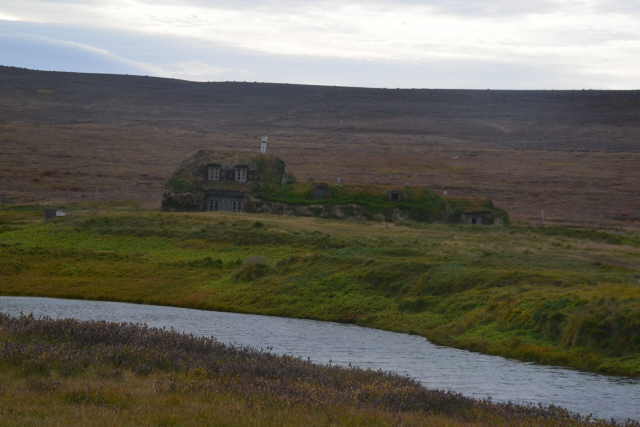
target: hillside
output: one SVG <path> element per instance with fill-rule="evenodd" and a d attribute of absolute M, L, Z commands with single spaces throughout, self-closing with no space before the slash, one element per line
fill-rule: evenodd
<path fill-rule="evenodd" d="M 497 205 L 508 210 L 515 220 L 538 221 L 543 209 L 546 222 L 632 227 L 640 225 L 640 201 L 635 192 L 640 186 L 640 91 L 544 91 L 396 90 L 253 83 L 198 83 L 148 77 L 48 72 L 0 67 L 0 201 L 138 200 L 148 206 L 160 205 L 163 184 L 181 160 L 196 149 L 256 150 L 260 134 L 272 136 L 271 150 L 285 160 L 299 180 L 334 181 L 339 177 L 351 184 L 425 185 L 453 196 L 479 196 L 491 198 Z"/>

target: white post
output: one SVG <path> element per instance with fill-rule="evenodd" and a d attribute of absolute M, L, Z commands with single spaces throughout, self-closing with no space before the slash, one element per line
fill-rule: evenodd
<path fill-rule="evenodd" d="M 267 152 L 268 144 L 268 136 L 263 136 L 261 139 L 260 150 L 261 154 L 262 152 L 263 154 Z"/>

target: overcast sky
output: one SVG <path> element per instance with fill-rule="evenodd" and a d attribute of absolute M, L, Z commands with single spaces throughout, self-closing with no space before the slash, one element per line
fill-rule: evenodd
<path fill-rule="evenodd" d="M 532 89 L 640 89 L 640 0 L 325 0 L 311 1 L 281 0 L 1 0 L 0 5 L 0 64 L 50 70 L 139 74 L 203 81 L 236 80 L 381 87 Z"/>

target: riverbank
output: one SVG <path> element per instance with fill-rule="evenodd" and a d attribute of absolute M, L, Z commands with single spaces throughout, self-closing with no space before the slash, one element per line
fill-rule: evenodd
<path fill-rule="evenodd" d="M 503 228 L 427 225 L 402 226 L 377 223 L 362 223 L 304 218 L 215 213 L 191 214 L 160 213 L 119 206 L 77 206 L 70 216 L 42 224 L 38 207 L 16 207 L 0 209 L 0 268 L 3 294 L 111 300 L 339 321 L 422 335 L 438 343 L 521 359 L 612 374 L 640 376 L 640 235 L 583 229 L 508 227 Z"/>
<path fill-rule="evenodd" d="M 208 338 L 201 338 L 130 324 L 42 319 L 27 317 L 13 318 L 0 313 L 0 371 L 4 379 L 0 391 L 0 412 L 2 425 L 185 425 L 353 425 L 427 425 L 460 426 L 464 425 L 567 426 L 610 426 L 615 424 L 584 419 L 557 408 L 527 407 L 473 400 L 454 393 L 426 390 L 411 379 L 378 372 L 319 365 L 286 356 L 276 356 L 250 349 L 229 347 Z"/>

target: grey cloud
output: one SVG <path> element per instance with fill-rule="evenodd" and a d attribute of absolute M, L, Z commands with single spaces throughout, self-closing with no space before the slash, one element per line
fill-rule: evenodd
<path fill-rule="evenodd" d="M 551 0 L 521 1 L 513 0 L 315 0 L 311 2 L 307 0 L 135 0 L 140 3 L 150 5 L 175 5 L 194 6 L 213 9 L 240 10 L 258 10 L 281 14 L 303 13 L 308 10 L 333 8 L 346 5 L 358 5 L 364 8 L 381 8 L 387 10 L 399 9 L 409 6 L 429 7 L 441 14 L 484 17 L 493 17 L 514 16 L 535 13 L 546 13 L 562 10 L 567 12 L 580 11 L 613 12 L 635 14 L 640 12 L 640 4 L 633 0 L 571 0 L 562 2 Z M 103 5 L 106 0 L 5 0 L 0 10 L 20 10 L 24 8 L 33 8 L 36 4 L 75 5 Z"/>
<path fill-rule="evenodd" d="M 418 62 L 372 61 L 320 57 L 267 54 L 194 39 L 159 36 L 129 32 L 40 24 L 0 21 L 0 50 L 3 54 L 0 61 L 4 65 L 15 65 L 43 69 L 95 72 L 153 74 L 163 76 L 195 78 L 202 80 L 233 80 L 380 87 L 531 89 L 594 88 L 606 87 L 606 76 L 587 75 L 578 69 L 567 69 L 551 65 L 533 65 L 522 62 L 495 62 L 484 60 L 438 60 Z M 109 56 L 59 40 L 81 42 L 85 44 L 110 51 Z"/>
<path fill-rule="evenodd" d="M 313 2 L 302 0 L 137 0 L 143 3 L 154 5 L 174 5 L 179 4 L 196 6 L 210 8 L 239 9 L 260 9 L 265 8 L 276 9 L 286 11 L 303 8 L 308 8 L 311 4 L 318 3 L 328 3 L 332 0 L 317 0 Z"/>
<path fill-rule="evenodd" d="M 545 13 L 558 8 L 557 3 L 550 0 L 538 0 L 534 2 L 523 2 L 512 0 L 368 0 L 315 0 L 311 2 L 307 0 L 135 0 L 140 3 L 152 6 L 158 5 L 187 6 L 194 6 L 209 9 L 240 10 L 250 10 L 280 14 L 292 14 L 303 13 L 317 9 L 328 10 L 342 6 L 360 6 L 364 8 L 374 8 L 384 10 L 394 10 L 417 6 L 431 8 L 440 13 L 454 15 L 479 16 L 495 17 L 519 15 L 531 13 Z M 31 3 L 41 3 L 79 5 L 104 4 L 104 0 L 31 0 Z M 20 9 L 23 1 L 7 0 L 9 9 Z"/>
<path fill-rule="evenodd" d="M 532 13 L 545 13 L 553 10 L 558 7 L 553 1 L 547 0 L 540 0 L 531 2 L 511 0 L 432 0 L 428 1 L 412 0 L 401 0 L 398 2 L 386 0 L 377 0 L 378 3 L 392 5 L 428 6 L 434 8 L 438 13 L 453 15 L 493 17 L 521 15 Z"/>
<path fill-rule="evenodd" d="M 596 6 L 596 11 L 603 13 L 609 13 L 636 14 L 640 14 L 640 2 L 632 0 L 600 0 Z"/>
<path fill-rule="evenodd" d="M 557 9 L 557 4 L 550 0 L 540 0 L 533 2 L 525 2 L 510 0 L 373 0 L 366 1 L 362 0 L 320 0 L 312 2 L 305 0 L 208 0 L 140 0 L 149 4 L 182 4 L 210 8 L 216 8 L 236 10 L 251 9 L 266 10 L 279 13 L 289 13 L 298 12 L 315 8 L 332 7 L 348 5 L 359 5 L 363 7 L 369 7 L 380 8 L 384 10 L 395 10 L 410 6 L 429 7 L 440 13 L 455 15 L 480 16 L 509 16 L 533 13 L 544 13 Z"/>
<path fill-rule="evenodd" d="M 30 68 L 49 70 L 123 74 L 137 74 L 144 73 L 144 68 L 136 66 L 127 61 L 112 55 L 83 47 L 77 44 L 56 40 L 22 34 L 8 34 L 0 32 L 0 50 L 3 54 L 0 58 L 0 64 Z"/>

